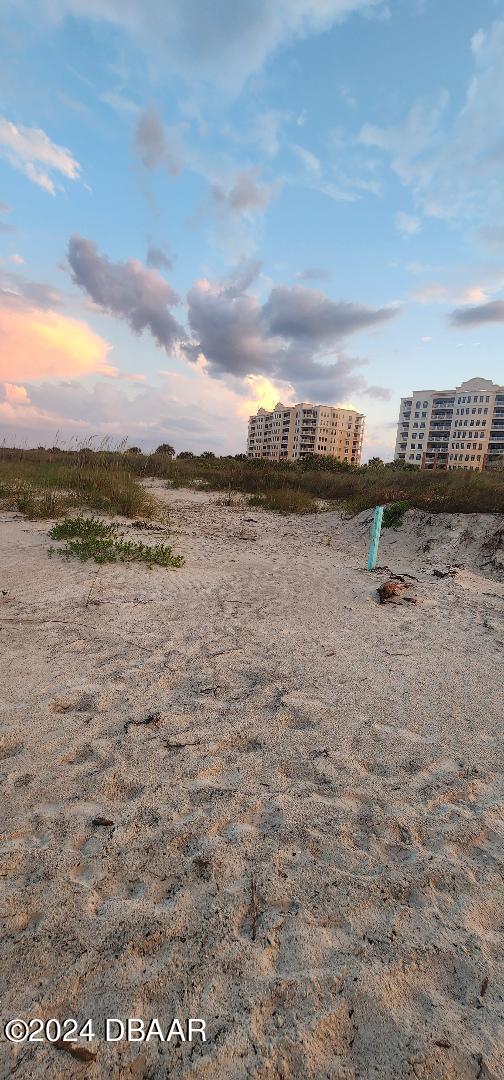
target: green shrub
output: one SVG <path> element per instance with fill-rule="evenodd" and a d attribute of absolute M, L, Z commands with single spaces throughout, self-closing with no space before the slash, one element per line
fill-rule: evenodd
<path fill-rule="evenodd" d="M 403 523 L 404 515 L 410 508 L 410 504 L 405 500 L 400 500 L 402 501 L 395 502 L 385 507 L 383 515 L 383 527 L 387 528 L 391 527 L 396 528 L 400 527 Z"/>
<path fill-rule="evenodd" d="M 52 527 L 49 531 L 49 536 L 54 540 L 71 539 L 77 537 L 83 540 L 90 539 L 112 539 L 116 536 L 118 531 L 117 526 L 112 523 L 107 523 L 93 516 L 89 518 L 79 516 L 74 518 L 67 518 L 62 522 Z"/>
<path fill-rule="evenodd" d="M 117 526 L 94 517 L 88 518 L 79 517 L 66 519 L 48 531 L 51 539 L 67 541 L 62 549 L 49 548 L 47 553 L 51 556 L 56 553 L 66 558 L 76 557 L 81 561 L 93 560 L 99 564 L 115 562 L 142 562 L 150 566 L 157 565 L 174 568 L 182 566 L 184 562 L 183 556 L 173 554 L 171 547 L 161 544 L 151 546 L 135 541 L 125 541 Z"/>

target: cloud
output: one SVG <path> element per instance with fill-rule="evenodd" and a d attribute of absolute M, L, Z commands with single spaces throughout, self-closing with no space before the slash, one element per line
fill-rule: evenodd
<path fill-rule="evenodd" d="M 295 275 L 299 281 L 309 282 L 329 280 L 332 276 L 331 271 L 318 267 L 307 267 Z"/>
<path fill-rule="evenodd" d="M 151 245 L 148 249 L 146 257 L 146 263 L 149 268 L 170 270 L 173 266 L 173 262 L 160 247 Z"/>
<path fill-rule="evenodd" d="M 504 191 L 502 183 L 502 171 L 504 163 L 504 142 L 502 134 L 504 121 L 504 19 L 494 21 L 488 32 L 480 31 L 474 35 L 471 43 L 473 68 L 462 105 L 457 108 L 452 107 L 445 89 L 429 100 L 416 102 L 402 121 L 388 128 L 365 123 L 359 134 L 361 144 L 379 149 L 389 155 L 392 169 L 413 193 L 416 204 L 425 214 L 438 219 L 476 222 L 483 230 L 500 223 L 504 213 Z"/>
<path fill-rule="evenodd" d="M 267 108 L 255 114 L 249 126 L 242 123 L 238 129 L 230 124 L 226 125 L 223 132 L 226 137 L 237 143 L 253 145 L 269 157 L 275 157 L 278 152 L 280 144 L 280 135 L 281 125 L 293 119 L 288 111 Z M 195 114 L 199 121 L 200 131 L 202 126 L 201 119 L 197 114 L 195 105 L 191 102 L 191 113 Z M 184 110 L 187 114 L 187 105 Z"/>
<path fill-rule="evenodd" d="M 0 234 L 2 233 L 6 234 L 16 232 L 15 227 L 11 223 L 0 220 Z M 11 213 L 11 208 L 6 204 L 0 201 L 0 215 L 6 215 Z"/>
<path fill-rule="evenodd" d="M 504 323 L 504 300 L 498 300 L 474 306 L 469 306 L 456 309 L 450 314 L 450 321 L 452 326 L 469 328 L 474 326 L 478 326 L 489 323 Z"/>
<path fill-rule="evenodd" d="M 164 125 L 157 112 L 152 106 L 143 111 L 139 118 L 134 132 L 133 143 L 134 149 L 147 171 L 153 171 L 158 168 L 164 168 L 170 176 L 175 177 L 179 175 L 183 167 L 181 150 L 178 144 L 178 137 L 175 129 L 169 129 Z"/>
<path fill-rule="evenodd" d="M 398 231 L 407 236 L 413 235 L 420 231 L 421 227 L 421 223 L 419 219 L 408 214 L 402 211 L 398 211 L 395 216 L 395 225 Z"/>
<path fill-rule="evenodd" d="M 117 370 L 108 363 L 109 344 L 96 334 L 83 322 L 52 311 L 28 306 L 22 309 L 2 305 L 0 299 L 0 380 L 16 383 L 22 380 L 67 377 L 73 378 L 94 373 L 115 375 Z"/>
<path fill-rule="evenodd" d="M 310 151 L 304 147 L 297 144 L 293 144 L 292 147 L 293 150 L 303 163 L 306 169 L 310 172 L 318 175 L 320 172 L 320 160 Z"/>
<path fill-rule="evenodd" d="M 51 308 L 61 306 L 62 296 L 55 288 L 44 283 L 36 282 L 28 279 L 16 271 L 0 271 L 0 305 L 23 309 L 30 307 Z"/>
<path fill-rule="evenodd" d="M 231 288 L 229 281 L 218 286 L 201 280 L 188 293 L 188 315 L 193 340 L 182 345 L 183 352 L 193 363 L 203 355 L 210 374 L 218 378 L 228 376 L 244 380 L 251 375 L 263 375 L 275 381 L 288 382 L 299 393 L 307 393 L 314 396 L 323 392 L 333 400 L 346 398 L 353 392 L 369 392 L 368 383 L 354 370 L 366 361 L 347 356 L 343 351 L 343 342 L 350 334 L 380 325 L 394 316 L 397 310 L 391 308 L 373 309 L 361 305 L 330 300 L 322 292 L 297 286 L 291 288 L 276 286 L 262 305 L 254 295 L 238 287 Z M 336 354 L 337 359 L 327 363 L 327 357 Z"/>
<path fill-rule="evenodd" d="M 184 332 L 171 313 L 170 308 L 180 303 L 178 297 L 166 280 L 155 270 L 145 268 L 140 261 L 131 259 L 126 262 L 113 262 L 99 253 L 95 243 L 76 235 L 71 237 L 68 247 L 68 258 L 73 280 L 103 311 L 123 319 L 137 335 L 147 329 L 159 346 L 169 351 Z"/>
<path fill-rule="evenodd" d="M 502 292 L 504 288 L 504 269 L 498 264 L 483 265 L 472 269 L 470 277 L 465 267 L 456 267 L 451 270 L 447 280 L 425 282 L 411 293 L 411 299 L 424 304 L 429 303 L 456 305 L 458 307 L 469 305 L 483 305 Z"/>
<path fill-rule="evenodd" d="M 0 419 L 3 430 L 12 441 L 52 445 L 58 430 L 63 443 L 76 439 L 87 444 L 94 436 L 98 444 L 104 437 L 117 442 L 127 437 L 130 442 L 152 449 L 162 442 L 171 442 L 177 450 L 188 449 L 198 452 L 209 449 L 222 453 L 233 453 L 246 450 L 246 419 L 249 410 L 265 399 L 262 387 L 247 386 L 248 398 L 238 395 L 220 382 L 209 379 L 203 370 L 195 368 L 186 374 L 166 372 L 159 385 L 122 384 L 117 380 L 97 381 L 93 386 L 71 378 L 63 381 L 14 383 L 0 384 Z"/>
<path fill-rule="evenodd" d="M 212 184 L 211 189 L 213 201 L 220 210 L 232 214 L 249 214 L 266 209 L 270 202 L 279 191 L 281 185 L 278 180 L 269 184 L 260 183 L 259 179 L 261 171 L 260 167 L 252 167 L 238 172 L 228 190 L 216 183 Z"/>
<path fill-rule="evenodd" d="M 371 385 L 367 387 L 366 392 L 367 396 L 371 397 L 377 400 L 391 400 L 392 396 L 392 391 L 388 388 L 377 386 Z"/>
<path fill-rule="evenodd" d="M 11 165 L 22 172 L 31 181 L 52 195 L 55 195 L 60 177 L 74 181 L 79 178 L 80 166 L 69 150 L 52 142 L 42 129 L 17 126 L 0 115 L 0 152 Z"/>
<path fill-rule="evenodd" d="M 340 96 L 347 106 L 352 109 L 356 108 L 357 104 L 357 100 L 349 87 L 345 85 L 342 85 L 339 90 Z"/>
<path fill-rule="evenodd" d="M 100 101 L 108 105 L 117 112 L 131 116 L 137 116 L 140 112 L 140 108 L 138 104 L 118 91 L 111 90 L 100 93 Z"/>
<path fill-rule="evenodd" d="M 197 282 L 188 293 L 187 302 L 190 337 L 174 319 L 169 308 L 178 303 L 178 298 L 164 277 L 135 260 L 115 264 L 99 253 L 95 244 L 75 235 L 69 242 L 68 259 L 74 280 L 101 309 L 122 319 L 136 332 L 148 329 L 158 345 L 196 364 L 202 364 L 207 374 L 214 379 L 246 380 L 252 376 L 260 376 L 295 387 L 297 392 L 324 393 L 334 400 L 345 398 L 353 392 L 364 392 L 376 396 L 387 396 L 381 388 L 371 387 L 356 371 L 366 360 L 349 357 L 343 350 L 344 341 L 352 334 L 379 326 L 397 315 L 396 307 L 372 308 L 360 304 L 332 300 L 319 291 L 302 287 L 275 286 L 263 304 L 249 290 L 261 267 L 255 259 L 240 264 L 231 277 L 215 285 L 205 280 Z"/>
<path fill-rule="evenodd" d="M 319 291 L 296 286 L 292 288 L 277 285 L 272 291 L 268 300 L 263 309 L 263 317 L 266 321 L 269 333 L 293 340 L 314 342 L 318 344 L 333 343 L 355 332 L 391 319 L 397 313 L 393 308 L 373 309 L 353 303 L 332 301 Z"/>
<path fill-rule="evenodd" d="M 53 20 L 75 15 L 95 20 L 104 20 L 128 34 L 136 44 L 148 50 L 151 63 L 156 57 L 159 70 L 181 75 L 193 83 L 215 83 L 229 91 L 237 92 L 251 74 L 261 69 L 268 58 L 281 45 L 325 30 L 355 12 L 368 13 L 372 7 L 383 8 L 382 0 L 274 0 L 256 0 L 252 3 L 233 0 L 220 0 L 218 19 L 213 4 L 194 0 L 170 0 L 169 4 L 154 0 L 146 0 L 142 3 L 129 0 L 42 0 L 46 14 Z M 33 10 L 33 18 L 40 19 L 41 0 L 26 0 L 25 7 Z"/>
<path fill-rule="evenodd" d="M 282 123 L 288 115 L 280 110 L 266 109 L 256 117 L 250 137 L 264 153 L 273 158 L 278 153 L 279 147 L 279 131 Z"/>

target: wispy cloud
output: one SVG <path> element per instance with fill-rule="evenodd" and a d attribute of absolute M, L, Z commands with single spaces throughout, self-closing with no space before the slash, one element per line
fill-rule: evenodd
<path fill-rule="evenodd" d="M 297 144 L 293 144 L 292 148 L 294 152 L 300 159 L 307 170 L 312 173 L 318 175 L 321 167 L 320 161 L 316 155 L 306 148 Z"/>
<path fill-rule="evenodd" d="M 300 281 L 307 283 L 309 282 L 329 280 L 332 276 L 332 273 L 327 268 L 315 267 L 307 267 L 296 274 L 296 278 Z"/>
<path fill-rule="evenodd" d="M 159 73 L 167 69 L 190 80 L 193 85 L 215 83 L 229 92 L 237 92 L 254 72 L 258 72 L 278 47 L 296 39 L 326 30 L 357 11 L 368 15 L 371 9 L 387 11 L 383 0 L 274 0 L 258 0 L 254 3 L 238 3 L 234 0 L 220 0 L 217 13 L 214 4 L 174 0 L 164 3 L 153 0 L 146 0 L 142 3 L 120 0 L 62 0 L 25 0 L 25 6 L 33 9 L 33 17 L 40 19 L 41 7 L 51 19 L 78 16 L 100 19 L 122 30 L 139 46 L 148 50 L 151 64 L 157 63 Z"/>
<path fill-rule="evenodd" d="M 395 216 L 395 226 L 397 230 L 405 236 L 411 236 L 419 232 L 421 228 L 421 220 L 403 211 L 398 211 Z"/>
<path fill-rule="evenodd" d="M 80 166 L 69 150 L 54 143 L 42 129 L 16 125 L 0 115 L 0 154 L 15 168 L 19 170 L 32 182 L 54 196 L 62 178 L 74 181 L 80 178 Z"/>
<path fill-rule="evenodd" d="M 6 234 L 15 232 L 15 226 L 9 221 L 1 220 L 1 217 L 0 218 L 0 233 Z M 0 216 L 7 215 L 11 213 L 11 208 L 6 204 L 0 201 Z"/>
<path fill-rule="evenodd" d="M 417 205 L 427 215 L 439 219 L 477 222 L 485 231 L 499 225 L 504 213 L 504 189 L 502 183 L 502 171 L 504 164 L 504 143 L 502 135 L 504 120 L 504 20 L 497 20 L 487 31 L 480 30 L 473 37 L 471 43 L 473 70 L 462 105 L 454 112 L 447 90 L 442 90 L 433 98 L 416 102 L 400 124 L 388 127 L 366 123 L 358 134 L 361 144 L 376 148 L 390 155 L 391 168 L 412 191 Z"/>

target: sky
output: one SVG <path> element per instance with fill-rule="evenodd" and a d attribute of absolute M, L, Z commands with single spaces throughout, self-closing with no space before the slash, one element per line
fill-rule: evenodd
<path fill-rule="evenodd" d="M 307 401 L 354 407 L 367 416 L 364 455 L 392 458 L 400 398 L 417 389 L 444 389 L 478 375 L 504 384 L 504 0 L 211 0 L 3 0 L 0 17 L 0 438 L 10 446 L 100 444 L 104 438 L 149 450 L 166 441 L 180 451 L 244 452 L 248 416 L 260 406 Z"/>

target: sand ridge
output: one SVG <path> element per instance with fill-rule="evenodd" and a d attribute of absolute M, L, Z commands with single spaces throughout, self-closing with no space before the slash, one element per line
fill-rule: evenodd
<path fill-rule="evenodd" d="M 443 521 L 426 527 L 420 518 L 384 537 L 379 563 L 412 578 L 418 605 L 380 606 L 374 590 L 389 572 L 366 573 L 366 516 L 348 523 L 338 513 L 282 518 L 261 511 L 217 505 L 217 496 L 154 485 L 170 511 L 170 542 L 187 560 L 177 572 L 48 560 L 46 528 L 5 514 L 1 526 L 1 771 L 4 827 L 1 839 L 2 1016 L 123 1016 L 204 1016 L 209 1042 L 177 1047 L 99 1043 L 95 1060 L 85 1066 L 54 1046 L 1 1047 L 3 1074 L 31 1077 L 99 1077 L 292 1078 L 468 1078 L 502 1076 L 502 834 L 502 680 L 504 587 L 494 566 L 486 577 L 470 543 L 467 566 L 453 576 L 435 577 L 462 544 L 443 541 Z M 503 520 L 454 520 L 451 530 L 495 535 Z"/>

